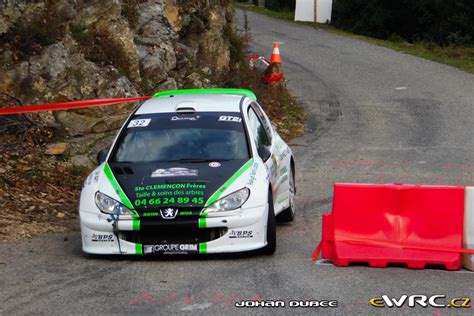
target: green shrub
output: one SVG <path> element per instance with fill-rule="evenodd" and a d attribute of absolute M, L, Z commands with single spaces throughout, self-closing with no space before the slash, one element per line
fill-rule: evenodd
<path fill-rule="evenodd" d="M 453 45 L 472 45 L 474 37 L 474 2 L 470 0 L 338 0 L 334 2 L 332 25 L 356 33 L 384 39 L 398 36 L 411 43 L 419 41 L 431 41 L 443 46 Z"/>
<path fill-rule="evenodd" d="M 296 1 L 294 0 L 266 0 L 265 3 L 265 7 L 268 9 L 276 11 L 291 11 L 295 10 Z"/>

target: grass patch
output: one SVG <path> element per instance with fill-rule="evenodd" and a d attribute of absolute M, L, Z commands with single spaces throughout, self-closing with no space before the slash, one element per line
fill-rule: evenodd
<path fill-rule="evenodd" d="M 271 17 L 286 20 L 295 23 L 309 26 L 328 31 L 337 34 L 365 41 L 373 44 L 409 54 L 426 59 L 449 65 L 474 74 L 474 47 L 465 47 L 452 45 L 443 47 L 433 43 L 425 42 L 409 43 L 404 41 L 399 38 L 391 38 L 391 40 L 385 40 L 356 34 L 346 31 L 338 29 L 330 25 L 311 22 L 294 22 L 294 12 L 278 12 L 259 7 L 234 2 L 235 7 L 241 8 L 249 11 L 259 13 Z"/>

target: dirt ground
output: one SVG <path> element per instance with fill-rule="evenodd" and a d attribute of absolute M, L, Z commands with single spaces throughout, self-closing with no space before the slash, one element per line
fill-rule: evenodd
<path fill-rule="evenodd" d="M 51 129 L 35 127 L 21 120 L 12 125 L 15 120 L 3 118 L 0 125 L 2 129 L 0 136 L 0 241 L 16 240 L 30 237 L 48 232 L 61 232 L 78 228 L 77 223 L 78 214 L 77 209 L 80 188 L 85 174 L 85 170 L 76 170 L 66 161 L 66 157 L 46 155 L 45 151 L 46 145 L 53 135 Z"/>

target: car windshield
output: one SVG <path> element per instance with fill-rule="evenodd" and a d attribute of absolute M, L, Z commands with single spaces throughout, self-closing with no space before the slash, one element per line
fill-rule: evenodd
<path fill-rule="evenodd" d="M 249 159 L 249 152 L 245 132 L 240 113 L 204 112 L 198 112 L 190 114 L 164 113 L 149 115 L 141 115 L 133 117 L 121 134 L 117 143 L 111 161 L 116 162 L 140 163 L 177 161 L 188 162 L 198 162 Z"/>

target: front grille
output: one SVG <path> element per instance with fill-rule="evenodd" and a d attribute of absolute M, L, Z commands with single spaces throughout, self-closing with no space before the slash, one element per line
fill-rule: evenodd
<path fill-rule="evenodd" d="M 174 227 L 156 227 L 158 229 L 141 231 L 126 231 L 121 232 L 121 239 L 131 242 L 146 245 L 169 244 L 193 244 L 211 241 L 217 239 L 226 234 L 227 228 L 197 228 L 184 227 L 180 228 Z"/>
<path fill-rule="evenodd" d="M 201 212 L 203 208 L 201 207 L 186 207 L 172 206 L 168 207 L 164 206 L 159 208 L 143 208 L 137 209 L 138 215 L 144 219 L 149 218 L 162 218 L 160 211 L 168 208 L 179 209 L 175 219 L 186 219 L 192 218 L 199 217 Z"/>

